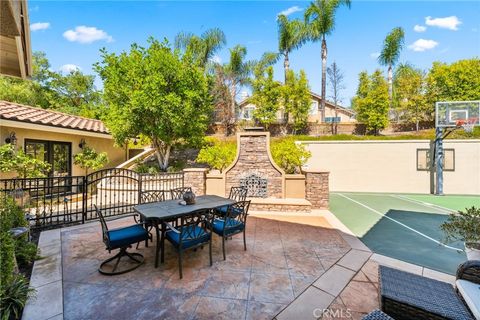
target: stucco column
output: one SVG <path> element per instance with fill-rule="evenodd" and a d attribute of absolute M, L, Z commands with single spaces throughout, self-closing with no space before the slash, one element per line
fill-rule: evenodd
<path fill-rule="evenodd" d="M 206 174 L 209 170 L 205 168 L 187 168 L 183 170 L 184 176 L 184 187 L 192 187 L 193 192 L 197 195 L 206 195 Z"/>
<path fill-rule="evenodd" d="M 329 172 L 325 172 L 316 170 L 308 170 L 304 170 L 306 179 L 305 180 L 305 197 L 312 205 L 312 209 L 329 209 Z"/>

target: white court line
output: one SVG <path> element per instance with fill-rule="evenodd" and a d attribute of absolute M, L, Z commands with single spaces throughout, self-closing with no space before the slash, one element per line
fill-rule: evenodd
<path fill-rule="evenodd" d="M 448 213 L 456 212 L 456 210 L 449 209 L 445 207 L 444 207 L 429 203 L 418 200 L 412 199 L 399 195 L 389 195 L 392 197 L 406 201 L 421 205 L 429 208 L 433 208 L 441 210 Z"/>
<path fill-rule="evenodd" d="M 416 230 L 392 218 L 387 216 L 380 212 L 362 203 L 348 197 L 340 193 L 337 194 L 357 204 L 373 212 L 394 222 L 418 234 L 423 237 L 432 241 L 446 248 L 457 251 L 463 251 L 463 249 L 453 247 L 446 245 L 431 237 L 422 233 L 422 232 Z"/>

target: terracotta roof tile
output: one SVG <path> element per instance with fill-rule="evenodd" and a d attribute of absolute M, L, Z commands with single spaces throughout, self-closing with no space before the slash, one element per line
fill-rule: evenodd
<path fill-rule="evenodd" d="M 5 101 L 0 101 L 0 119 L 4 119 L 51 126 L 72 129 L 108 134 L 108 130 L 105 126 L 103 122 L 99 120 L 86 118 L 55 111 L 18 104 Z"/>

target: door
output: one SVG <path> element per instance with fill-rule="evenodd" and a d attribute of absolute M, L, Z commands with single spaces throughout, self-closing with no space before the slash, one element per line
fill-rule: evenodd
<path fill-rule="evenodd" d="M 46 141 L 26 139 L 25 142 L 25 153 L 30 155 L 35 158 L 41 160 L 48 162 L 51 166 L 51 170 L 48 176 L 55 177 L 65 177 L 71 175 L 71 143 L 67 142 Z"/>

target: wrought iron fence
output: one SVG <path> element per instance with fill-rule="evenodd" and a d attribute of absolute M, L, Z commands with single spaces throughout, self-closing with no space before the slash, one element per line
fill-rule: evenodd
<path fill-rule="evenodd" d="M 12 196 L 25 211 L 33 229 L 52 228 L 70 224 L 81 223 L 97 218 L 94 208 L 94 204 L 103 210 L 105 216 L 119 216 L 134 213 L 133 206 L 139 203 L 139 196 L 142 191 L 151 190 L 170 190 L 184 185 L 184 178 L 183 173 L 140 174 L 131 170 L 114 168 L 97 171 L 85 176 L 78 176 L 34 178 L 0 179 L 0 194 Z"/>

